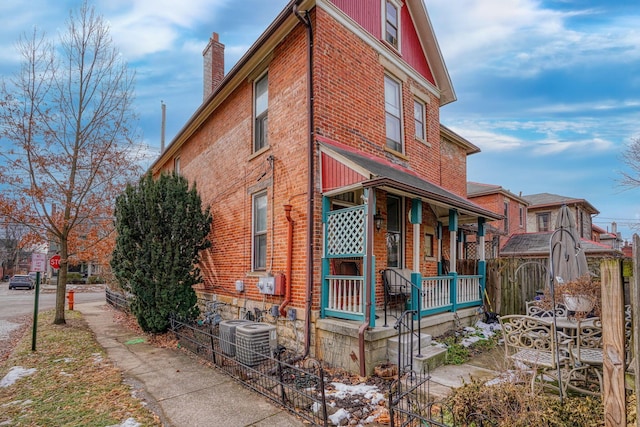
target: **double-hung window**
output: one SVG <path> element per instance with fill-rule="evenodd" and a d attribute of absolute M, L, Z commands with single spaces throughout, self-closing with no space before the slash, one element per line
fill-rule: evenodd
<path fill-rule="evenodd" d="M 385 9 L 384 14 L 385 18 L 384 27 L 385 41 L 391 45 L 398 50 L 399 44 L 398 42 L 399 38 L 398 36 L 399 32 L 399 8 L 396 1 L 390 0 L 385 0 Z"/>
<path fill-rule="evenodd" d="M 260 193 L 253 196 L 253 206 L 252 247 L 253 254 L 252 259 L 252 268 L 254 271 L 266 269 L 267 245 L 267 192 L 263 193 Z"/>
<path fill-rule="evenodd" d="M 425 124 L 426 120 L 425 110 L 425 104 L 418 100 L 414 100 L 414 118 L 415 134 L 415 138 L 421 141 L 426 141 L 426 128 Z"/>
<path fill-rule="evenodd" d="M 254 87 L 254 152 L 257 152 L 268 145 L 268 74 L 265 74 L 255 82 Z"/>
<path fill-rule="evenodd" d="M 387 147 L 398 152 L 403 152 L 402 141 L 401 110 L 401 83 L 386 75 L 384 79 L 385 95 L 385 111 L 386 119 L 385 123 L 386 129 L 386 139 Z"/>
<path fill-rule="evenodd" d="M 550 215 L 549 211 L 544 213 L 539 213 L 536 215 L 538 232 L 545 232 L 550 231 Z"/>

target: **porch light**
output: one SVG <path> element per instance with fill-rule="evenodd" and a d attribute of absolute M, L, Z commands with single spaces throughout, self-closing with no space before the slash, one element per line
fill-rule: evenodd
<path fill-rule="evenodd" d="M 383 217 L 379 210 L 378 210 L 374 217 L 373 217 L 375 225 L 377 231 L 380 231 L 383 221 Z"/>

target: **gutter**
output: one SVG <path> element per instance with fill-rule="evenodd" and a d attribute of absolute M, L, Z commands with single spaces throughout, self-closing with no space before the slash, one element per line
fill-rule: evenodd
<path fill-rule="evenodd" d="M 305 325 L 305 348 L 304 357 L 308 356 L 310 352 L 311 341 L 311 312 L 313 300 L 314 260 L 314 175 L 314 101 L 312 74 L 313 72 L 313 31 L 308 11 L 299 11 L 298 8 L 299 1 L 292 5 L 292 12 L 307 29 L 307 60 L 308 64 L 307 75 L 308 88 L 307 89 L 307 96 L 308 114 L 307 118 L 308 134 L 308 151 L 307 155 L 308 163 L 308 183 L 307 240 L 306 257 L 307 261 L 306 282 Z"/>

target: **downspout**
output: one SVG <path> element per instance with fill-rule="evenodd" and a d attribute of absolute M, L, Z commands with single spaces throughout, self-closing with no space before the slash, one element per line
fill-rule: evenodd
<path fill-rule="evenodd" d="M 312 74 L 313 70 L 313 33 L 309 13 L 308 11 L 298 12 L 298 3 L 295 3 L 292 8 L 292 12 L 298 19 L 301 23 L 307 27 L 307 36 L 308 40 L 307 53 L 308 68 L 307 71 L 307 95 L 308 115 L 307 119 L 308 133 L 308 200 L 307 223 L 307 242 L 306 255 L 307 263 L 306 286 L 305 321 L 305 348 L 304 357 L 309 356 L 311 341 L 311 311 L 313 299 L 314 257 L 314 152 L 314 104 Z"/>
<path fill-rule="evenodd" d="M 293 221 L 291 215 L 292 205 L 286 204 L 288 205 L 284 205 L 285 215 L 288 222 L 287 243 L 287 256 L 286 265 L 285 288 L 285 299 L 279 307 L 280 314 L 286 317 L 286 307 L 291 301 L 292 275 L 292 266 L 293 244 Z"/>
<path fill-rule="evenodd" d="M 369 188 L 367 192 L 367 201 L 368 209 L 367 214 L 366 243 L 365 264 L 369 271 L 363 271 L 365 278 L 366 301 L 365 308 L 365 319 L 359 328 L 358 335 L 360 377 L 366 377 L 366 364 L 365 339 L 364 335 L 368 328 L 371 320 L 372 294 L 372 279 L 371 269 L 373 245 L 373 213 L 375 210 L 374 188 Z"/>

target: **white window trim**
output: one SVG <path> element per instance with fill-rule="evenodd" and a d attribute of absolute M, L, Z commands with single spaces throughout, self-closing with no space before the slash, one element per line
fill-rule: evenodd
<path fill-rule="evenodd" d="M 261 197 L 264 197 L 267 203 L 267 206 L 264 213 L 268 213 L 268 199 L 266 190 L 253 195 L 251 207 L 252 207 L 251 224 L 251 271 L 266 271 L 266 265 L 267 255 L 265 250 L 265 266 L 263 267 L 257 268 L 256 265 L 255 253 L 256 249 L 255 245 L 256 241 L 256 237 L 259 235 L 267 235 L 267 226 L 264 231 L 256 232 L 256 200 Z M 265 218 L 265 224 L 267 224 L 267 218 Z"/>
<path fill-rule="evenodd" d="M 401 149 L 399 150 L 389 147 L 387 139 L 386 126 L 386 116 L 388 112 L 386 106 L 386 88 L 384 92 L 385 114 L 385 147 L 390 150 L 403 154 L 405 153 L 404 128 L 403 105 L 403 88 L 402 81 L 395 78 L 389 74 L 384 74 L 385 82 L 387 78 L 396 83 L 398 88 L 399 102 L 399 126 L 400 132 L 398 144 L 401 146 Z"/>
<path fill-rule="evenodd" d="M 414 98 L 414 136 L 416 140 L 426 143 L 427 141 L 427 106 L 425 102 L 418 98 Z M 419 137 L 415 131 L 415 105 L 416 103 L 422 106 L 422 127 L 423 137 Z"/>
<path fill-rule="evenodd" d="M 401 14 L 403 5 L 401 1 L 397 0 L 381 0 L 381 25 L 382 27 L 381 38 L 385 45 L 390 47 L 399 52 L 401 52 L 401 33 L 402 23 Z M 387 1 L 391 3 L 397 10 L 397 46 L 394 46 L 386 40 L 386 26 L 387 18 L 386 7 Z"/>
<path fill-rule="evenodd" d="M 257 85 L 263 78 L 267 77 L 267 106 L 266 110 L 267 120 L 269 115 L 269 94 L 268 96 L 269 88 L 268 89 L 269 83 L 268 70 L 266 70 L 253 80 L 253 85 L 252 108 L 253 112 L 252 123 L 252 153 L 256 153 L 261 151 L 265 149 L 269 146 L 268 135 L 268 123 L 265 138 L 266 140 L 264 146 L 258 148 L 256 145 L 257 139 L 256 141 L 257 134 L 256 136 L 257 128 L 256 130 L 257 114 L 256 108 L 257 100 Z"/>

